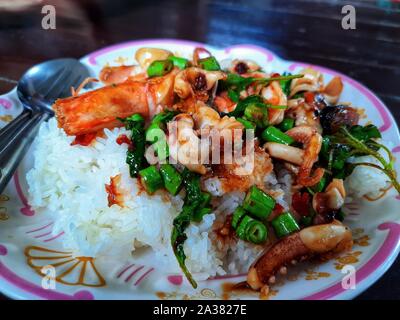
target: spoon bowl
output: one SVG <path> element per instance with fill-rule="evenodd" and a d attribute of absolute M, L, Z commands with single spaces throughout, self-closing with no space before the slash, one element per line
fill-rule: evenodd
<path fill-rule="evenodd" d="M 48 112 L 53 115 L 53 111 L 51 107 L 55 100 L 59 98 L 64 98 L 71 95 L 71 88 L 79 85 L 86 78 L 90 76 L 88 69 L 76 59 L 68 58 L 63 58 L 44 62 L 29 69 L 22 77 L 17 86 L 17 93 L 20 100 L 26 108 L 36 111 Z"/>
<path fill-rule="evenodd" d="M 51 107 L 55 100 L 59 98 L 64 98 L 71 95 L 71 87 L 76 87 L 80 85 L 84 79 L 90 76 L 88 69 L 76 59 L 67 58 L 52 60 L 36 65 L 28 70 L 22 77 L 17 86 L 17 93 L 19 98 L 23 105 L 23 112 L 16 118 L 0 131 L 0 193 L 3 191 L 33 140 L 41 123 L 55 115 Z"/>

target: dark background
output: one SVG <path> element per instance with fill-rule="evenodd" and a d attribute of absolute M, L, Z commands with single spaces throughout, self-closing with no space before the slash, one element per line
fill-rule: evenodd
<path fill-rule="evenodd" d="M 250 43 L 266 47 L 284 58 L 322 65 L 343 72 L 368 86 L 387 104 L 398 122 L 400 117 L 400 0 L 364 0 L 354 1 L 332 0 L 240 0 L 236 1 L 206 0 L 191 1 L 187 0 L 60 0 L 49 1 L 31 0 L 40 3 L 29 8 L 17 6 L 30 0 L 0 0 L 0 94 L 9 91 L 27 68 L 40 61 L 65 56 L 79 57 L 107 45 L 129 40 L 148 38 L 178 38 L 203 42 L 216 46 L 226 46 L 243 43 Z M 400 260 L 398 259 L 390 269 L 378 282 L 357 299 L 400 299 Z M 41 7 L 45 4 L 54 4 L 57 12 L 56 30 L 42 30 L 41 25 Z M 341 26 L 341 9 L 347 3 L 357 8 L 357 30 L 343 30 Z"/>

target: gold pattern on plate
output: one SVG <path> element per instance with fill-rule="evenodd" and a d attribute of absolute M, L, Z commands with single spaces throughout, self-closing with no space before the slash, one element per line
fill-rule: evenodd
<path fill-rule="evenodd" d="M 6 122 L 7 122 L 7 123 L 12 121 L 13 120 L 13 116 L 11 115 L 1 115 L 0 118 L 1 121 Z"/>
<path fill-rule="evenodd" d="M 359 257 L 362 253 L 362 251 L 352 251 L 342 256 L 335 258 L 336 262 L 334 263 L 335 269 L 340 270 L 346 265 L 353 264 L 357 264 L 355 263 L 359 262 Z"/>
<path fill-rule="evenodd" d="M 106 282 L 95 266 L 93 257 L 85 257 L 81 256 L 75 257 L 72 252 L 68 252 L 58 251 L 36 246 L 29 246 L 25 248 L 24 253 L 27 259 L 27 263 L 35 272 L 41 276 L 45 275 L 42 271 L 43 267 L 53 266 L 55 270 L 56 281 L 63 284 L 73 286 L 81 285 L 91 287 L 102 287 L 106 285 Z"/>
<path fill-rule="evenodd" d="M 216 299 L 221 298 L 217 296 L 217 295 L 214 290 L 207 288 L 202 289 L 202 290 L 191 295 L 188 294 L 175 291 L 170 292 L 166 292 L 160 291 L 156 292 L 156 296 L 160 299 L 164 300 L 168 300 L 172 299 L 174 300 L 178 299 L 183 300 L 189 300 L 210 299 Z"/>
<path fill-rule="evenodd" d="M 5 221 L 9 219 L 9 215 L 7 213 L 7 208 L 2 206 L 0 206 L 0 221 Z M 0 202 L 5 202 L 10 200 L 9 196 L 8 196 L 4 194 L 0 194 Z"/>
<path fill-rule="evenodd" d="M 354 244 L 360 246 L 365 247 L 370 245 L 370 241 L 369 243 L 370 237 L 367 235 L 363 235 L 359 237 L 354 239 Z"/>
<path fill-rule="evenodd" d="M 321 278 L 327 278 L 331 276 L 331 274 L 327 272 L 321 272 L 310 269 L 307 269 L 305 272 L 306 274 L 304 278 L 306 280 L 318 280 Z"/>

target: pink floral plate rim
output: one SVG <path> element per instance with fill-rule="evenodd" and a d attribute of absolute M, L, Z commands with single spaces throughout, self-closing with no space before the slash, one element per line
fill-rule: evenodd
<path fill-rule="evenodd" d="M 379 279 L 395 260 L 400 250 L 400 224 L 392 220 L 378 225 L 378 231 L 388 231 L 381 245 L 367 262 L 361 265 L 357 271 L 357 283 L 361 289 L 353 292 L 343 289 L 340 283 L 336 283 L 312 294 L 301 298 L 307 300 L 313 299 L 318 300 L 325 299 L 352 298 L 359 294 Z M 398 143 L 400 141 L 398 128 L 392 114 L 380 99 L 366 87 L 355 80 L 334 70 L 319 66 L 300 62 L 286 61 L 280 58 L 273 52 L 260 46 L 249 44 L 240 44 L 221 49 L 228 53 L 236 49 L 244 49 L 253 50 L 260 53 L 266 57 L 266 62 L 270 62 L 276 59 L 288 64 L 288 70 L 292 71 L 299 67 L 311 66 L 326 74 L 341 76 L 345 83 L 349 84 L 370 101 L 378 112 L 383 123 L 380 128 L 381 133 L 393 128 Z M 94 295 L 88 290 L 77 290 L 76 294 L 70 295 L 55 291 L 49 292 L 21 277 L 7 267 L 0 259 L 0 279 L 4 279 L 10 285 L 3 286 L 3 293 L 15 298 L 25 298 L 24 292 L 43 299 L 95 299 Z M 178 39 L 144 39 L 125 42 L 109 46 L 89 54 L 81 59 L 81 61 L 88 61 L 89 65 L 95 66 L 100 56 L 133 46 L 158 45 L 180 45 L 192 47 L 213 47 L 202 43 Z M 6 94 L 0 97 L 1 105 L 7 109 L 11 109 L 12 105 Z M 7 255 L 7 248 L 0 244 L 0 257 Z M 393 149 L 393 153 L 400 151 L 400 144 Z M 14 179 L 14 183 L 19 190 L 18 179 Z M 27 209 L 26 201 L 22 201 L 25 206 Z M 25 200 L 23 194 L 21 200 Z M 397 196 L 395 200 L 400 200 Z M 214 48 L 217 50 L 222 48 Z"/>

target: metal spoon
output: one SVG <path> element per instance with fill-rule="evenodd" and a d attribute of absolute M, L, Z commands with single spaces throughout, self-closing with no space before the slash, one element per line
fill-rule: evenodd
<path fill-rule="evenodd" d="M 24 107 L 23 112 L 9 124 L 0 130 L 0 193 L 4 190 L 20 162 L 27 151 L 34 138 L 41 123 L 55 115 L 51 107 L 56 99 L 71 96 L 70 87 L 77 87 L 85 78 L 89 77 L 89 72 L 87 68 L 76 59 L 68 58 L 52 60 L 39 64 L 29 69 L 22 77 L 18 83 L 17 88 L 17 94 Z"/>

